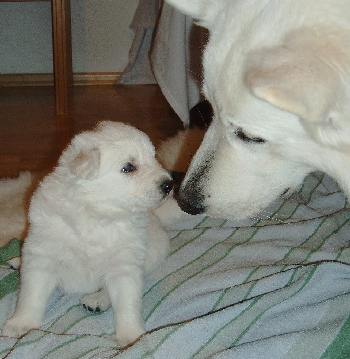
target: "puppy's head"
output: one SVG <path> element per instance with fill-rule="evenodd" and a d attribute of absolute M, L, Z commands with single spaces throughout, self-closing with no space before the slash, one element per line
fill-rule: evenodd
<path fill-rule="evenodd" d="M 80 195 L 92 205 L 114 208 L 135 212 L 157 207 L 161 202 L 172 190 L 172 181 L 170 175 L 159 164 L 155 158 L 155 149 L 147 135 L 133 127 L 117 122 L 104 121 L 100 123 L 94 131 L 83 132 L 75 137 L 60 159 L 57 172 L 68 179 Z"/>

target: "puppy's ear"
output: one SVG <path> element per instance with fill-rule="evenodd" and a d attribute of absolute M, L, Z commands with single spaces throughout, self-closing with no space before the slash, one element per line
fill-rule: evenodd
<path fill-rule="evenodd" d="M 317 140 L 330 145 L 339 145 L 343 140 L 340 129 L 347 125 L 344 108 L 345 104 L 340 103 L 346 98 L 344 85 L 333 59 L 326 59 L 319 54 L 304 48 L 298 49 L 288 49 L 288 47 L 281 47 L 261 51 L 252 55 L 253 59 L 248 67 L 245 78 L 245 82 L 252 93 L 257 97 L 285 111 L 295 114 L 301 118 L 304 125 Z"/>
<path fill-rule="evenodd" d="M 69 168 L 72 174 L 78 177 L 85 179 L 91 180 L 97 178 L 99 172 L 100 166 L 100 156 L 101 158 L 100 152 L 98 148 L 91 149 L 79 152 L 73 160 L 69 164 Z"/>
<path fill-rule="evenodd" d="M 221 0 L 167 0 L 165 1 L 174 7 L 184 14 L 190 16 L 197 21 L 201 26 L 208 27 L 209 23 L 211 23 L 211 20 L 215 15 L 220 7 Z"/>

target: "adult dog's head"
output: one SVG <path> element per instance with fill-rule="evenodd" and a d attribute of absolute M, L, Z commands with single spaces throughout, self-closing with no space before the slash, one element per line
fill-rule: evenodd
<path fill-rule="evenodd" d="M 277 197 L 300 186 L 306 174 L 314 170 L 323 170 L 338 180 L 345 190 L 349 190 L 350 177 L 343 171 L 349 160 L 350 129 L 348 120 L 350 101 L 350 2 L 325 0 L 296 2 L 291 0 L 280 1 L 260 0 L 251 1 L 241 0 L 230 1 L 220 0 L 168 0 L 168 2 L 197 20 L 199 24 L 209 29 L 209 41 L 204 52 L 203 61 L 204 72 L 203 93 L 213 106 L 214 120 L 192 162 L 179 191 L 179 205 L 190 214 L 207 213 L 214 216 L 242 218 L 256 215 Z"/>

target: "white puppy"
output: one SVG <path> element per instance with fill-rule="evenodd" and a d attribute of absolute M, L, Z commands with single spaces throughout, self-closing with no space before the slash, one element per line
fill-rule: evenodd
<path fill-rule="evenodd" d="M 101 307 L 108 307 L 111 302 L 115 314 L 117 342 L 121 345 L 126 345 L 137 339 L 144 331 L 141 315 L 141 307 L 144 272 L 152 269 L 166 256 L 169 244 L 168 238 L 151 210 L 159 206 L 172 189 L 172 182 L 170 176 L 155 159 L 155 150 L 148 137 L 143 133 L 132 127 L 120 123 L 102 122 L 95 130 L 82 133 L 76 136 L 62 155 L 55 170 L 44 179 L 32 197 L 29 213 L 30 230 L 22 250 L 21 284 L 17 307 L 14 315 L 7 321 L 3 330 L 3 335 L 19 337 L 29 330 L 40 326 L 50 295 L 57 286 L 68 292 L 90 293 L 100 290 L 95 298 L 99 298 Z"/>

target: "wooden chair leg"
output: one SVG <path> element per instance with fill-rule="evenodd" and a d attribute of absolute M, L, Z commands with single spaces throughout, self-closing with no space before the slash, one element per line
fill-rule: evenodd
<path fill-rule="evenodd" d="M 56 115 L 64 115 L 68 114 L 69 108 L 69 93 L 72 82 L 72 62 L 71 39 L 70 0 L 51 0 L 52 12 L 53 47 L 55 89 L 56 111 Z"/>

